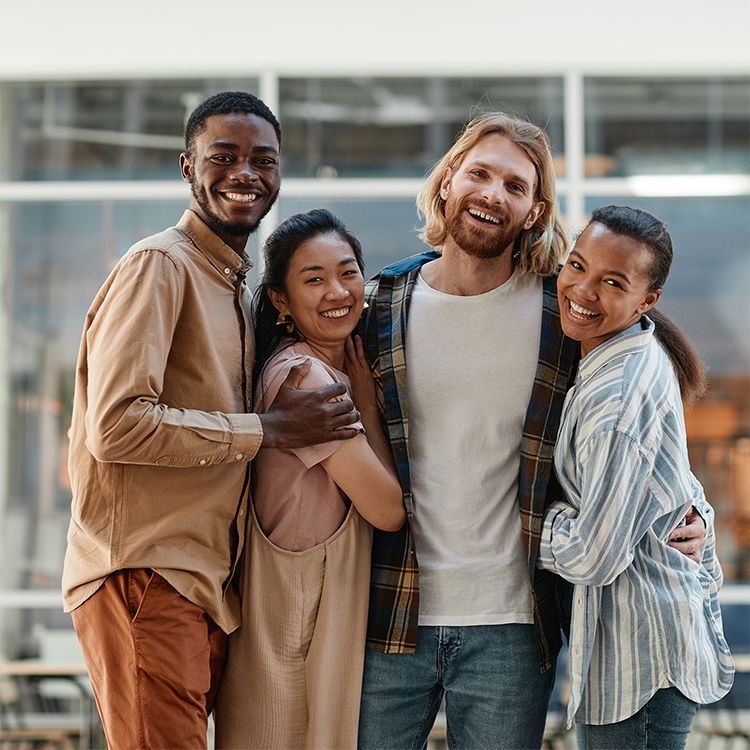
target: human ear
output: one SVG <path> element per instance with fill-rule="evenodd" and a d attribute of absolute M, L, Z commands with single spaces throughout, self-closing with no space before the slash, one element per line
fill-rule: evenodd
<path fill-rule="evenodd" d="M 449 194 L 452 175 L 452 171 L 449 166 L 444 171 L 442 180 L 440 186 L 439 194 L 443 201 L 447 201 Z"/>
<path fill-rule="evenodd" d="M 644 313 L 646 312 L 656 305 L 662 294 L 662 290 L 660 289 L 653 292 L 648 293 L 639 307 L 639 312 Z"/>
<path fill-rule="evenodd" d="M 528 230 L 534 225 L 536 221 L 542 214 L 544 212 L 545 206 L 544 202 L 539 202 L 534 205 L 529 213 L 523 226 L 523 230 Z"/>
<path fill-rule="evenodd" d="M 281 313 L 285 315 L 289 313 L 289 311 L 285 295 L 281 292 L 277 290 L 268 288 L 267 293 L 274 307 Z"/>
<path fill-rule="evenodd" d="M 180 154 L 180 169 L 182 177 L 184 181 L 190 183 L 192 176 L 192 165 L 190 156 L 184 152 Z"/>

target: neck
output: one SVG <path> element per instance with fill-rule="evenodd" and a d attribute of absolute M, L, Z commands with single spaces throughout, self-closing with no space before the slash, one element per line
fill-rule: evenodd
<path fill-rule="evenodd" d="M 512 246 L 508 247 L 500 256 L 489 258 L 479 258 L 468 254 L 456 246 L 447 243 L 442 249 L 442 255 L 437 259 L 426 264 L 422 268 L 423 278 L 432 288 L 443 293 L 461 296 L 473 296 L 489 292 L 507 282 L 513 275 Z"/>
<path fill-rule="evenodd" d="M 243 257 L 249 235 L 241 236 L 230 235 L 213 229 L 214 233 L 239 256 Z"/>
<path fill-rule="evenodd" d="M 199 205 L 193 194 L 191 196 L 189 207 L 206 225 L 207 227 L 238 255 L 242 258 L 251 230 L 249 227 L 247 234 L 238 235 L 230 234 L 208 216 Z"/>
<path fill-rule="evenodd" d="M 333 345 L 323 345 L 307 340 L 305 342 L 310 348 L 316 357 L 330 366 L 340 371 L 343 371 L 345 358 L 345 342 Z"/>

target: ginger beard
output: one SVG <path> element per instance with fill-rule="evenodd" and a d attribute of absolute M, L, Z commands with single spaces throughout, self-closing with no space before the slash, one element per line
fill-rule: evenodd
<path fill-rule="evenodd" d="M 464 252 L 475 257 L 489 259 L 501 256 L 507 248 L 511 247 L 522 230 L 528 216 L 524 215 L 514 220 L 504 212 L 488 209 L 494 215 L 500 214 L 500 224 L 495 224 L 489 221 L 484 221 L 485 227 L 470 225 L 464 214 L 470 204 L 476 208 L 476 201 L 456 198 L 449 194 L 445 207 L 445 214 L 447 230 L 452 239 Z"/>

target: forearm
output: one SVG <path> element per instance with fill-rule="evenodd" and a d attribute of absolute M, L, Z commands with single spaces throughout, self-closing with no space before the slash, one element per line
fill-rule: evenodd
<path fill-rule="evenodd" d="M 398 481 L 398 475 L 393 458 L 391 448 L 383 430 L 379 417 L 377 406 L 373 405 L 361 413 L 361 421 L 365 429 L 365 435 L 368 443 L 373 452 L 387 471 Z"/>
<path fill-rule="evenodd" d="M 86 415 L 86 445 L 97 461 L 187 467 L 252 460 L 261 444 L 263 434 L 260 421 L 257 414 L 227 414 L 188 409 L 177 409 L 142 399 L 134 399 L 121 410 L 110 410 L 102 413 L 91 407 Z"/>
<path fill-rule="evenodd" d="M 396 531 L 401 528 L 406 520 L 406 514 L 401 487 L 396 477 L 382 463 L 363 436 L 359 434 L 357 438 L 343 443 L 339 449 L 328 458 L 321 462 L 323 467 L 340 488 L 351 500 L 361 515 L 375 527 L 387 531 Z"/>

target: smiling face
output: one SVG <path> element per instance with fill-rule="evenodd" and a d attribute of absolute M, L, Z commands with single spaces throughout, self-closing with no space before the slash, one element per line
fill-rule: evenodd
<path fill-rule="evenodd" d="M 635 324 L 643 313 L 655 305 L 661 295 L 661 290 L 649 292 L 649 274 L 653 261 L 653 253 L 648 246 L 629 237 L 616 234 L 601 224 L 591 223 L 582 233 L 559 274 L 557 288 L 563 331 L 568 337 L 581 342 L 581 353 L 584 357 L 596 347 Z"/>
<path fill-rule="evenodd" d="M 280 312 L 291 317 L 300 335 L 323 360 L 340 369 L 343 363 L 344 343 L 355 327 L 362 313 L 364 300 L 364 279 L 351 246 L 338 235 L 329 233 L 316 236 L 301 243 L 290 260 L 284 290 L 269 289 L 268 293 L 275 308 Z"/>
<path fill-rule="evenodd" d="M 499 133 L 492 133 L 483 137 L 466 155 L 457 170 L 446 169 L 440 189 L 440 195 L 446 203 L 445 214 L 449 239 L 464 252 L 479 258 L 496 258 L 511 249 L 516 238 L 522 230 L 531 228 L 544 209 L 544 202 L 535 202 L 536 171 L 533 163 L 520 147 Z"/>
<path fill-rule="evenodd" d="M 225 115 L 212 115 L 206 119 L 204 127 L 195 137 L 193 153 L 181 155 L 180 162 L 183 179 L 191 184 L 192 192 L 190 206 L 216 234 L 236 251 L 242 253 L 248 237 L 271 208 L 277 197 L 280 183 L 279 146 L 273 125 L 265 119 L 246 113 L 233 113 Z"/>

